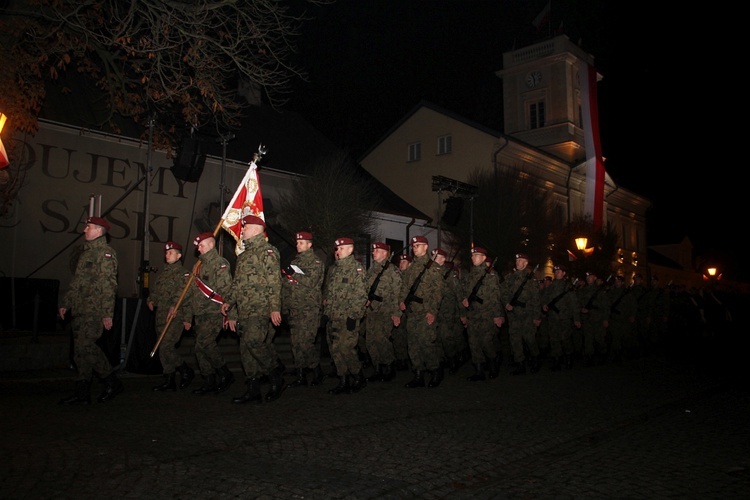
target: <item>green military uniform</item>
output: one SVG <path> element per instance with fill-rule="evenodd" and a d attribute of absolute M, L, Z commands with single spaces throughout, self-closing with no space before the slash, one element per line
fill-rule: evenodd
<path fill-rule="evenodd" d="M 460 319 L 464 308 L 461 302 L 463 295 L 462 286 L 456 269 L 452 267 L 440 266 L 443 285 L 442 298 L 437 319 L 437 333 L 442 345 L 444 359 L 451 374 L 455 373 L 464 361 L 463 357 L 467 347 L 466 339 L 464 335 L 464 327 Z"/>
<path fill-rule="evenodd" d="M 365 326 L 367 349 L 376 372 L 368 381 L 391 380 L 395 374 L 394 363 L 396 359 L 394 347 L 392 340 L 393 316 L 401 317 L 401 312 L 399 308 L 399 296 L 401 284 L 401 276 L 387 258 L 380 263 L 374 261 L 367 273 L 367 289 L 371 294 L 364 322 Z"/>
<path fill-rule="evenodd" d="M 430 325 L 427 321 L 426 314 L 431 313 L 437 318 L 442 297 L 443 286 L 442 277 L 439 266 L 433 265 L 427 266 L 432 262 L 427 254 L 419 257 L 415 256 L 411 265 L 404 271 L 400 295 L 403 300 L 407 298 L 415 282 L 422 271 L 425 271 L 414 293 L 418 300 L 413 300 L 408 304 L 405 313 L 407 320 L 406 329 L 408 350 L 412 366 L 415 372 L 414 386 L 423 381 L 425 371 L 432 373 L 432 377 L 439 377 L 438 372 L 440 368 L 442 349 L 437 334 L 437 319 Z"/>
<path fill-rule="evenodd" d="M 552 360 L 552 369 L 559 370 L 561 358 L 567 368 L 571 368 L 573 352 L 572 333 L 575 324 L 580 324 L 581 318 L 577 296 L 572 284 L 568 280 L 555 278 L 550 285 L 543 290 L 540 297 L 541 303 L 547 306 L 546 314 L 549 327 L 550 353 Z"/>
<path fill-rule="evenodd" d="M 322 373 L 320 365 L 320 351 L 316 349 L 315 342 L 321 317 L 322 297 L 322 286 L 325 275 L 325 265 L 311 248 L 305 251 L 298 253 L 290 264 L 298 268 L 303 272 L 295 272 L 286 279 L 282 279 L 282 302 L 290 331 L 291 348 L 298 375 L 304 376 L 304 371 L 311 371 L 316 374 L 313 380 L 314 385 L 319 384 L 322 377 Z"/>
<path fill-rule="evenodd" d="M 636 346 L 635 329 L 635 325 L 637 314 L 637 300 L 628 287 L 624 286 L 624 281 L 621 276 L 618 276 L 614 287 L 607 292 L 610 305 L 609 330 L 611 343 L 610 347 L 611 353 L 611 358 L 615 361 L 619 361 L 625 353 L 631 355 Z"/>
<path fill-rule="evenodd" d="M 272 374 L 277 368 L 277 354 L 273 343 L 266 341 L 269 332 L 270 312 L 281 311 L 281 280 L 278 249 L 265 240 L 265 235 L 261 233 L 243 241 L 245 249 L 238 257 L 233 279 L 224 298 L 225 303 L 235 306 L 229 310 L 228 319 L 237 321 L 240 338 L 240 352 L 242 365 L 248 381 Z"/>
<path fill-rule="evenodd" d="M 476 373 L 469 377 L 470 381 L 484 380 L 483 364 L 487 364 L 489 371 L 490 378 L 497 378 L 500 367 L 500 356 L 497 339 L 499 332 L 494 320 L 505 316 L 501 299 L 499 278 L 494 269 L 488 268 L 483 261 L 480 265 L 473 265 L 463 277 L 463 297 L 469 301 L 469 306 L 463 314 L 467 319 L 467 333 L 470 352 Z M 476 287 L 476 298 L 472 298 L 472 293 Z"/>
<path fill-rule="evenodd" d="M 644 353 L 651 348 L 649 336 L 649 331 L 653 313 L 654 305 L 654 295 L 650 293 L 650 289 L 645 285 L 643 277 L 640 273 L 634 276 L 634 284 L 630 287 L 631 293 L 635 298 L 637 305 L 637 311 L 635 329 L 635 341 L 634 354 Z"/>
<path fill-rule="evenodd" d="M 335 365 L 337 374 L 342 380 L 341 389 L 348 388 L 348 376 L 362 377 L 362 364 L 359 359 L 356 347 L 359 335 L 358 331 L 359 323 L 365 313 L 365 305 L 367 301 L 367 291 L 365 279 L 365 271 L 352 254 L 335 261 L 329 269 L 328 275 L 323 287 L 324 309 L 324 316 L 328 318 L 327 327 L 327 339 L 330 352 Z"/>
<path fill-rule="evenodd" d="M 578 290 L 577 294 L 581 312 L 582 328 L 584 340 L 583 352 L 584 356 L 584 365 L 590 365 L 596 359 L 605 362 L 608 352 L 607 330 L 609 318 L 609 300 L 604 283 L 597 284 L 595 275 L 588 273 L 593 278 L 587 278 L 587 283 Z"/>
<path fill-rule="evenodd" d="M 539 349 L 536 340 L 536 328 L 535 321 L 541 321 L 541 303 L 538 285 L 533 278 L 533 273 L 527 269 L 520 271 L 516 269 L 507 275 L 501 286 L 501 295 L 502 303 L 513 307 L 511 311 L 506 310 L 510 343 L 516 367 L 512 373 L 525 373 L 525 366 L 526 356 L 524 352 L 524 343 L 527 347 L 530 355 L 530 367 L 532 372 L 538 370 L 537 359 L 539 355 Z"/>
<path fill-rule="evenodd" d="M 79 380 L 89 381 L 95 372 L 99 377 L 106 377 L 112 372 L 113 368 L 107 357 L 96 342 L 101 336 L 103 331 L 102 318 L 113 318 L 117 289 L 118 258 L 115 251 L 107 242 L 106 235 L 93 240 L 85 242 L 77 263 L 75 272 L 68 291 L 64 294 L 62 306 L 72 311 L 73 318 L 72 325 L 74 340 L 74 361 L 77 368 Z"/>
<path fill-rule="evenodd" d="M 195 354 L 202 376 L 207 379 L 206 386 L 193 392 L 200 394 L 216 391 L 215 380 L 215 374 L 226 377 L 226 364 L 223 357 L 218 349 L 217 340 L 218 332 L 222 327 L 224 318 L 220 311 L 221 303 L 216 301 L 216 296 L 211 298 L 201 291 L 197 284 L 199 279 L 219 296 L 230 288 L 232 278 L 229 262 L 218 254 L 217 248 L 212 248 L 199 256 L 200 265 L 195 277 L 196 281 L 189 291 L 189 311 L 194 316 L 195 334 Z"/>

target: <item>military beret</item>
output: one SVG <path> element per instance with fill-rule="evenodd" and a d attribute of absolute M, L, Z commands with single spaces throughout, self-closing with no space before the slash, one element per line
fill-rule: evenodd
<path fill-rule="evenodd" d="M 528 261 L 529 261 L 529 258 L 527 254 L 523 253 L 517 253 L 515 256 L 516 259 L 524 259 Z"/>
<path fill-rule="evenodd" d="M 593 271 L 586 271 L 585 274 L 587 276 L 595 276 L 596 278 L 596 273 Z"/>
<path fill-rule="evenodd" d="M 389 252 L 390 252 L 390 246 L 382 242 L 376 242 L 372 244 L 372 250 L 379 249 L 385 250 Z"/>
<path fill-rule="evenodd" d="M 92 224 L 100 226 L 104 228 L 109 232 L 110 226 L 107 220 L 103 218 L 99 217 L 90 217 L 86 220 L 87 224 Z"/>
<path fill-rule="evenodd" d="M 566 271 L 566 267 L 562 265 L 555 265 L 553 268 L 554 271 L 560 270 L 564 272 Z"/>
<path fill-rule="evenodd" d="M 471 249 L 471 253 L 474 254 L 481 254 L 487 256 L 488 253 L 486 249 L 481 247 L 475 247 Z"/>
<path fill-rule="evenodd" d="M 413 258 L 410 255 L 406 254 L 400 254 L 398 258 L 399 261 L 405 261 L 412 262 Z"/>
<path fill-rule="evenodd" d="M 338 248 L 338 246 L 347 245 L 354 245 L 354 243 L 353 239 L 347 237 L 343 237 L 335 240 L 335 244 Z"/>
<path fill-rule="evenodd" d="M 431 252 L 433 256 L 440 256 L 447 257 L 447 252 L 441 248 L 437 247 L 439 248 L 436 248 Z"/>
<path fill-rule="evenodd" d="M 544 281 L 552 281 L 553 278 L 550 276 L 545 276 L 544 279 Z"/>
<path fill-rule="evenodd" d="M 428 244 L 428 241 L 426 237 L 422 236 L 415 236 L 411 238 L 411 245 L 423 243 L 421 244 Z"/>
<path fill-rule="evenodd" d="M 173 241 L 169 241 L 165 243 L 165 251 L 172 249 L 182 252 L 182 246 L 178 243 Z"/>
<path fill-rule="evenodd" d="M 615 278 L 616 280 L 620 281 L 624 281 L 624 276 L 620 275 L 616 275 Z"/>
<path fill-rule="evenodd" d="M 252 224 L 259 225 L 263 226 L 265 228 L 266 226 L 265 221 L 261 218 L 257 216 L 253 215 L 247 215 L 242 218 L 241 222 L 243 227 L 248 224 Z"/>
<path fill-rule="evenodd" d="M 197 247 L 202 241 L 210 238 L 214 238 L 214 234 L 210 232 L 203 232 L 205 233 L 201 233 L 194 238 L 193 244 Z"/>
<path fill-rule="evenodd" d="M 313 234 L 309 232 L 301 231 L 296 233 L 295 238 L 295 239 L 300 240 L 308 240 L 312 241 L 313 239 Z"/>

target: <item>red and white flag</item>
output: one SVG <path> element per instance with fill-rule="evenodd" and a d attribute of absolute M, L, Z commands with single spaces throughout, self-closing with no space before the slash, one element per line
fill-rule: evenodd
<path fill-rule="evenodd" d="M 603 224 L 604 192 L 606 172 L 605 171 L 600 138 L 597 96 L 597 72 L 594 67 L 582 61 L 579 72 L 582 96 L 582 104 L 584 143 L 586 154 L 586 186 L 584 210 L 586 215 L 591 216 L 594 231 L 600 230 Z"/>
<path fill-rule="evenodd" d="M 536 16 L 532 22 L 532 24 L 537 30 L 539 33 L 543 29 L 551 24 L 551 0 L 547 2 L 547 3 L 541 12 Z"/>
<path fill-rule="evenodd" d="M 7 153 L 1 139 L 0 140 L 0 169 L 3 169 L 9 165 L 9 161 Z M 6 115 L 0 113 L 0 133 L 4 126 L 6 119 Z"/>
<path fill-rule="evenodd" d="M 232 235 L 236 242 L 235 251 L 237 255 L 241 254 L 245 249 L 241 236 L 242 226 L 241 221 L 244 216 L 249 215 L 254 215 L 264 220 L 263 203 L 259 180 L 257 174 L 257 166 L 254 159 L 250 164 L 247 172 L 222 217 L 222 227 Z"/>

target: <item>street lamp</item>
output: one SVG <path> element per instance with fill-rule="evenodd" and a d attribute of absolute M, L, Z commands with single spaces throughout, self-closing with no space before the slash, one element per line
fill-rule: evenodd
<path fill-rule="evenodd" d="M 722 274 L 718 272 L 718 268 L 714 267 L 708 267 L 706 270 L 707 276 L 705 273 L 703 276 L 704 280 L 707 281 L 717 281 L 721 280 L 722 276 Z"/>
<path fill-rule="evenodd" d="M 576 246 L 579 251 L 584 251 L 586 250 L 588 241 L 586 237 L 577 237 L 579 238 L 575 238 L 575 240 Z"/>

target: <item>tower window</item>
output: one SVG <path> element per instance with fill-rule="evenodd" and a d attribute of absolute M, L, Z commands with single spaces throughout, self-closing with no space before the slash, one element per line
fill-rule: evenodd
<path fill-rule="evenodd" d="M 535 129 L 540 128 L 545 126 L 545 102 L 541 100 L 530 104 L 529 109 L 529 119 L 530 129 Z"/>

